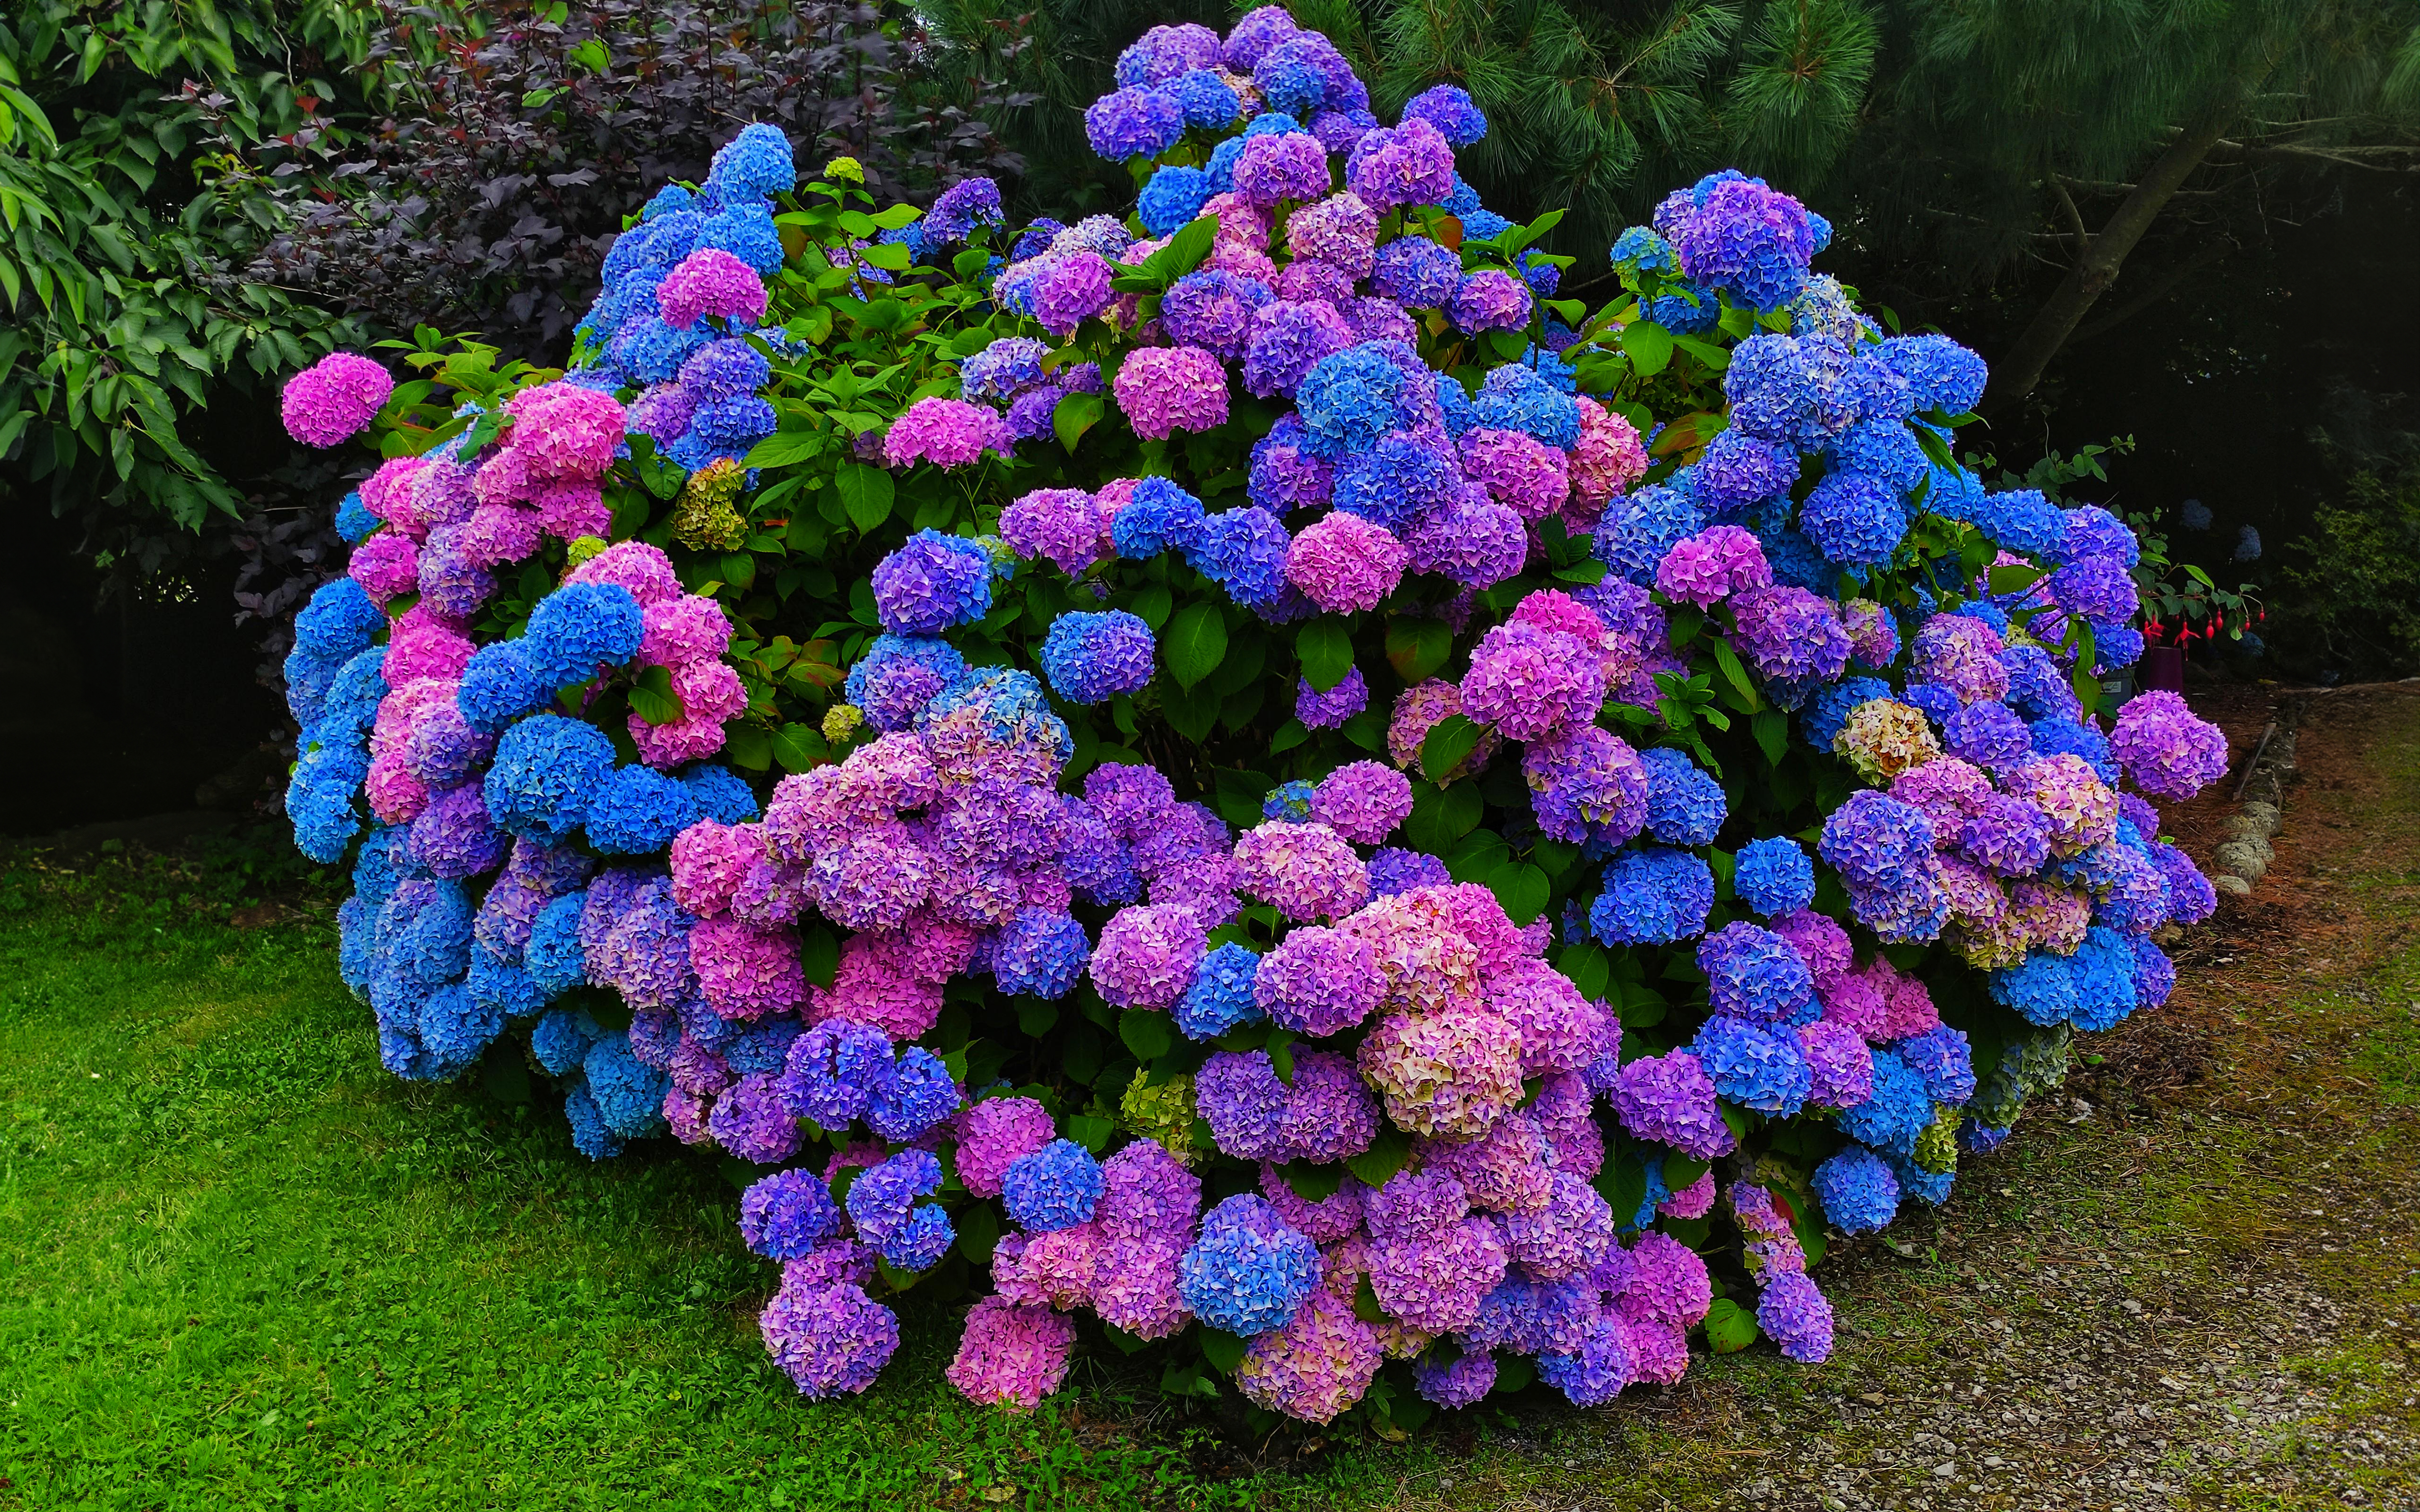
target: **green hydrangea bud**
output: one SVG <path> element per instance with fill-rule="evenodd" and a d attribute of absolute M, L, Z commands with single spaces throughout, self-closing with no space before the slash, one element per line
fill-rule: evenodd
<path fill-rule="evenodd" d="M 852 156 L 838 156 L 827 162 L 822 169 L 822 177 L 830 180 L 861 184 L 864 183 L 864 172 L 861 162 Z"/>
<path fill-rule="evenodd" d="M 864 724 L 863 711 L 858 706 L 844 702 L 833 705 L 828 709 L 821 722 L 821 732 L 827 742 L 836 745 L 852 740 L 857 733 Z"/>
<path fill-rule="evenodd" d="M 733 550 L 745 543 L 749 528 L 734 504 L 745 482 L 745 472 L 735 459 L 719 458 L 690 474 L 685 483 L 674 518 L 674 539 L 691 549 Z"/>
<path fill-rule="evenodd" d="M 1190 1075 L 1178 1074 L 1157 1085 L 1146 1085 L 1148 1073 L 1139 1069 L 1124 1094 L 1120 1105 L 1121 1122 L 1134 1134 L 1160 1144 L 1181 1162 L 1190 1165 L 1203 1153 L 1194 1143 L 1195 1104 Z"/>
<path fill-rule="evenodd" d="M 1937 1109 L 1935 1120 L 1917 1137 L 1912 1161 L 1920 1168 L 1935 1175 L 1949 1172 L 1956 1168 L 1958 1152 L 1956 1139 L 1960 1115 L 1956 1109 L 1942 1107 Z"/>
<path fill-rule="evenodd" d="M 567 548 L 567 567 L 575 568 L 604 552 L 610 545 L 604 538 L 593 535 L 583 535 L 570 542 Z"/>

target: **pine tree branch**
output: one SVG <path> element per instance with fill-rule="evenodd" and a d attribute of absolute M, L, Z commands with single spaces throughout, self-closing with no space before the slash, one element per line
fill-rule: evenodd
<path fill-rule="evenodd" d="M 2215 110 L 2199 124 L 2180 133 L 2139 178 L 2136 189 L 2122 201 L 2006 355 L 1993 368 L 1983 402 L 1986 409 L 2002 409 L 2030 393 L 2093 303 L 2116 280 L 2125 260 L 2189 176 L 2201 165 L 2212 147 L 2225 138 L 2235 113 Z"/>
<path fill-rule="evenodd" d="M 2080 327 L 2068 340 L 2069 347 L 2094 339 L 2165 300 L 2190 277 L 2224 258 L 2233 250 L 2232 244 L 2223 239 L 2211 242 L 2200 252 L 2167 270 L 2139 296 L 2101 317 Z"/>

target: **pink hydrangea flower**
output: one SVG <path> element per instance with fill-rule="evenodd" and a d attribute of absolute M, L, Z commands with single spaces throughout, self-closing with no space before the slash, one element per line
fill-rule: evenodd
<path fill-rule="evenodd" d="M 334 446 L 359 432 L 386 402 L 394 388 L 393 378 L 381 363 L 350 352 L 332 352 L 288 380 L 281 395 L 282 419 L 289 435 L 302 443 L 319 448 Z"/>

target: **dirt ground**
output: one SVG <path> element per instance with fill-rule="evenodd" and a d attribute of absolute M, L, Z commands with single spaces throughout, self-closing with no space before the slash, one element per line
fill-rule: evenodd
<path fill-rule="evenodd" d="M 1949 1205 L 1837 1251 L 1822 1273 L 1841 1322 L 1835 1357 L 1821 1368 L 1792 1367 L 1761 1350 L 1713 1362 L 1674 1391 L 1541 1428 L 1513 1451 L 1472 1456 L 1404 1482 L 1397 1504 L 1576 1511 L 1605 1507 L 2078 1509 L 2420 1507 L 2420 1389 L 2411 1354 L 2420 1337 L 2420 1180 L 2410 1156 L 2420 1079 L 2420 685 L 2318 695 L 2305 701 L 2274 864 L 2257 887 L 2173 947 L 2180 980 L 2170 1003 L 2091 1041 L 2060 1096 L 2034 1106 L 1999 1156 L 1968 1162 Z M 2195 699 L 2226 730 L 2240 768 L 2271 715 L 2275 690 L 2238 687 Z M 2166 815 L 2168 830 L 2205 866 L 2232 804 L 2230 780 Z"/>

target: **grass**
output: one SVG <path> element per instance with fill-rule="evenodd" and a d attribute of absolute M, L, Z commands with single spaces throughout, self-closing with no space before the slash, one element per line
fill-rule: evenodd
<path fill-rule="evenodd" d="M 1337 1475 L 1217 1479 L 1193 1468 L 1202 1444 L 1181 1428 L 1137 1434 L 1095 1421 L 1104 1390 L 1020 1420 L 966 1407 L 939 1380 L 954 1330 L 939 1306 L 908 1307 L 902 1357 L 865 1399 L 805 1405 L 768 1363 L 750 1319 L 775 1278 L 737 1242 L 735 1191 L 706 1163 L 671 1150 L 595 1167 L 571 1149 L 559 1118 L 458 1089 L 406 1087 L 378 1069 L 362 1011 L 338 983 L 324 924 L 238 931 L 159 862 L 96 879 L 20 866 L 0 878 L 0 1505 L 47 1508 L 317 1507 L 902 1506 L 950 1501 L 1034 1506 L 1266 1506 L 1331 1501 Z"/>
<path fill-rule="evenodd" d="M 2340 1254 L 2278 1244 L 2308 1189 L 2377 1183 L 2399 1195 L 2420 1088 L 2420 949 L 2411 942 L 2414 874 L 2354 857 L 2338 898 L 2387 949 L 2260 985 L 2202 973 L 2201 996 L 2220 998 L 2224 1097 L 2158 1101 L 2117 1124 L 2037 1124 L 1944 1214 L 1834 1262 L 1847 1349 L 1826 1367 L 1796 1368 L 1762 1350 L 1699 1363 L 1686 1387 L 1588 1416 L 1546 1409 L 1442 1423 L 1405 1446 L 1342 1435 L 1266 1458 L 1167 1409 L 1141 1379 L 1087 1354 L 1075 1390 L 1022 1420 L 966 1407 L 939 1380 L 956 1328 L 948 1307 L 910 1298 L 901 1357 L 863 1399 L 804 1404 L 766 1360 L 752 1319 L 775 1277 L 737 1243 L 735 1191 L 709 1162 L 663 1147 L 595 1166 L 574 1152 L 552 1109 L 395 1081 L 377 1067 L 364 1011 L 337 982 L 323 906 L 255 930 L 227 923 L 254 884 L 231 868 L 125 857 L 67 873 L 21 856 L 0 865 L 0 1508 L 1011 1507 L 1702 1506 L 1737 1492 L 1746 1443 L 1857 1442 L 1840 1404 L 1898 1361 L 1952 1362 L 1974 1348 L 1974 1283 L 2045 1241 L 2104 1230 L 2182 1257 L 2161 1262 L 2211 1298 L 2242 1267 L 2288 1263 L 2384 1317 L 2420 1304 L 2420 1251 L 2406 1222 L 2386 1222 Z M 2418 1427 L 2401 1341 L 2365 1326 L 2295 1362 L 2346 1412 Z M 2420 740 L 2399 744 L 2386 816 L 2420 834 Z M 2294 1116 L 2267 1122 L 2245 1108 L 2273 1090 Z M 2326 1505 L 2234 1496 L 2207 1488 L 2222 1505 Z"/>

